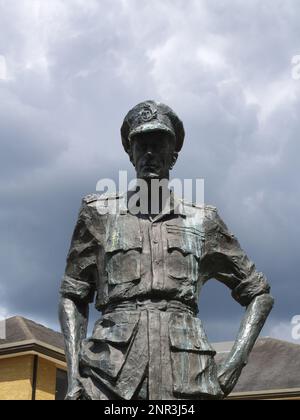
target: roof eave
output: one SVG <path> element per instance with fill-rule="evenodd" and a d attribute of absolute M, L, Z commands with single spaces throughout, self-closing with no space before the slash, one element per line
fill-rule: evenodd
<path fill-rule="evenodd" d="M 33 351 L 61 361 L 65 362 L 65 354 L 63 350 L 57 347 L 52 346 L 46 343 L 36 340 L 28 340 L 24 341 L 17 342 L 0 345 L 0 356 L 21 353 L 28 351 Z"/>

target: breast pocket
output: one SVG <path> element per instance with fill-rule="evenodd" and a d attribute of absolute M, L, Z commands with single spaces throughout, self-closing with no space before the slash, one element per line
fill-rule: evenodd
<path fill-rule="evenodd" d="M 141 265 L 142 239 L 140 233 L 139 225 L 131 220 L 123 217 L 115 226 L 115 228 L 110 230 L 109 234 L 106 241 L 105 252 L 105 268 L 109 284 L 114 286 L 119 284 L 137 281 L 141 279 Z"/>
<path fill-rule="evenodd" d="M 111 285 L 117 285 L 130 282 L 139 281 L 141 277 L 141 255 L 142 247 L 137 247 L 126 250 L 120 249 L 106 253 L 106 271 L 108 279 L 108 283 Z"/>
<path fill-rule="evenodd" d="M 166 224 L 167 234 L 167 248 L 166 269 L 169 277 L 176 279 L 189 279 L 193 282 L 196 282 L 198 278 L 198 270 L 201 253 L 201 233 L 198 231 L 191 228 L 183 227 L 179 227 L 176 225 Z"/>

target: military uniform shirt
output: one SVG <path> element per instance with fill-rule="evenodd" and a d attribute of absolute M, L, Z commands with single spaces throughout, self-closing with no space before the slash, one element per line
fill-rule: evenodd
<path fill-rule="evenodd" d="M 90 303 L 96 299 L 96 308 L 104 313 L 103 319 L 96 324 L 92 338 L 84 343 L 81 357 L 84 375 L 103 384 L 120 398 L 131 399 L 146 373 L 149 377 L 149 387 L 152 399 L 193 398 L 204 396 L 219 397 L 221 392 L 217 382 L 216 371 L 213 361 L 214 352 L 209 344 L 201 323 L 196 317 L 200 288 L 212 277 L 228 286 L 233 296 L 241 305 L 246 306 L 257 296 L 269 292 L 269 286 L 263 274 L 258 272 L 219 216 L 216 208 L 209 206 L 195 206 L 178 199 L 172 194 L 170 205 L 154 218 L 143 215 L 133 215 L 128 207 L 126 194 L 106 198 L 91 196 L 84 199 L 72 240 L 66 270 L 61 289 L 62 296 L 79 302 Z M 135 305 L 148 301 L 162 304 L 161 310 L 147 310 L 147 314 Z M 164 372 L 157 384 L 158 371 L 153 372 L 155 360 L 150 359 L 156 353 L 161 355 L 159 365 Z M 156 342 L 156 350 L 151 352 L 149 341 Z M 93 353 L 95 344 L 105 346 L 97 349 L 97 359 Z M 164 302 L 172 306 L 163 308 Z M 123 302 L 125 311 L 119 309 Z M 162 354 L 167 359 L 162 363 Z M 115 212 L 117 204 L 120 211 Z M 160 329 L 154 329 L 158 324 Z"/>

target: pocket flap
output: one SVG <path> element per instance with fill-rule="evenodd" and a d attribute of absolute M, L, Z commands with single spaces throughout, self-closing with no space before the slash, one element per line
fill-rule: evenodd
<path fill-rule="evenodd" d="M 142 250 L 142 239 L 138 219 L 131 216 L 125 215 L 118 215 L 115 219 L 111 220 L 107 232 L 105 248 L 106 253 L 113 253 L 121 250 L 125 251 L 132 250 Z"/>
<path fill-rule="evenodd" d="M 179 250 L 184 254 L 192 254 L 198 257 L 202 256 L 201 255 L 201 245 L 202 235 L 201 231 L 191 226 L 185 226 L 174 224 L 167 223 L 166 225 L 167 233 L 168 249 L 175 249 Z"/>
<path fill-rule="evenodd" d="M 128 344 L 130 341 L 137 328 L 140 316 L 140 314 L 136 312 L 132 313 L 116 312 L 117 313 L 108 314 L 104 315 L 102 319 L 96 323 L 93 334 L 92 339 L 95 341 L 109 342 L 111 343 Z"/>
<path fill-rule="evenodd" d="M 176 234 L 176 235 L 168 233 L 168 237 L 167 241 L 168 245 L 168 249 L 171 250 L 173 249 L 181 251 L 184 255 L 192 254 L 199 258 L 200 256 L 200 240 L 196 237 L 191 236 L 193 235 L 187 235 L 185 236 Z"/>
<path fill-rule="evenodd" d="M 141 251 L 142 249 L 142 242 L 141 238 L 134 237 L 131 235 L 127 234 L 123 236 L 118 236 L 116 231 L 116 235 L 113 236 L 107 240 L 106 247 L 106 252 L 109 253 L 114 253 L 120 251 L 138 250 Z"/>
<path fill-rule="evenodd" d="M 171 348 L 180 351 L 191 351 L 204 353 L 208 354 L 215 355 L 216 353 L 209 343 L 201 321 L 201 320 L 188 314 L 181 313 L 183 314 L 172 314 L 169 325 L 169 333 Z"/>
<path fill-rule="evenodd" d="M 169 223 L 171 222 L 167 223 L 166 224 L 167 231 L 172 232 L 178 232 L 190 234 L 200 237 L 204 236 L 203 235 L 202 231 L 199 229 L 193 226 L 182 225 L 182 223 L 180 223 L 173 221 L 175 222 Z"/>

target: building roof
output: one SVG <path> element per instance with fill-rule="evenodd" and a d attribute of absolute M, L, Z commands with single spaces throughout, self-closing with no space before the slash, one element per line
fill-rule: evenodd
<path fill-rule="evenodd" d="M 24 351 L 34 351 L 42 353 L 63 361 L 64 359 L 64 342 L 62 334 L 22 317 L 17 316 L 8 319 L 5 321 L 6 339 L 0 339 L 0 356 L 3 355 L 17 353 Z"/>
<path fill-rule="evenodd" d="M 270 338 L 262 338 L 257 341 L 249 358 L 248 364 L 243 371 L 239 381 L 234 390 L 235 393 L 244 392 L 264 391 L 273 390 L 284 390 L 300 388 L 300 345 Z M 218 353 L 216 360 L 220 362 L 225 360 L 228 354 L 229 346 L 227 346 L 226 350 Z"/>

